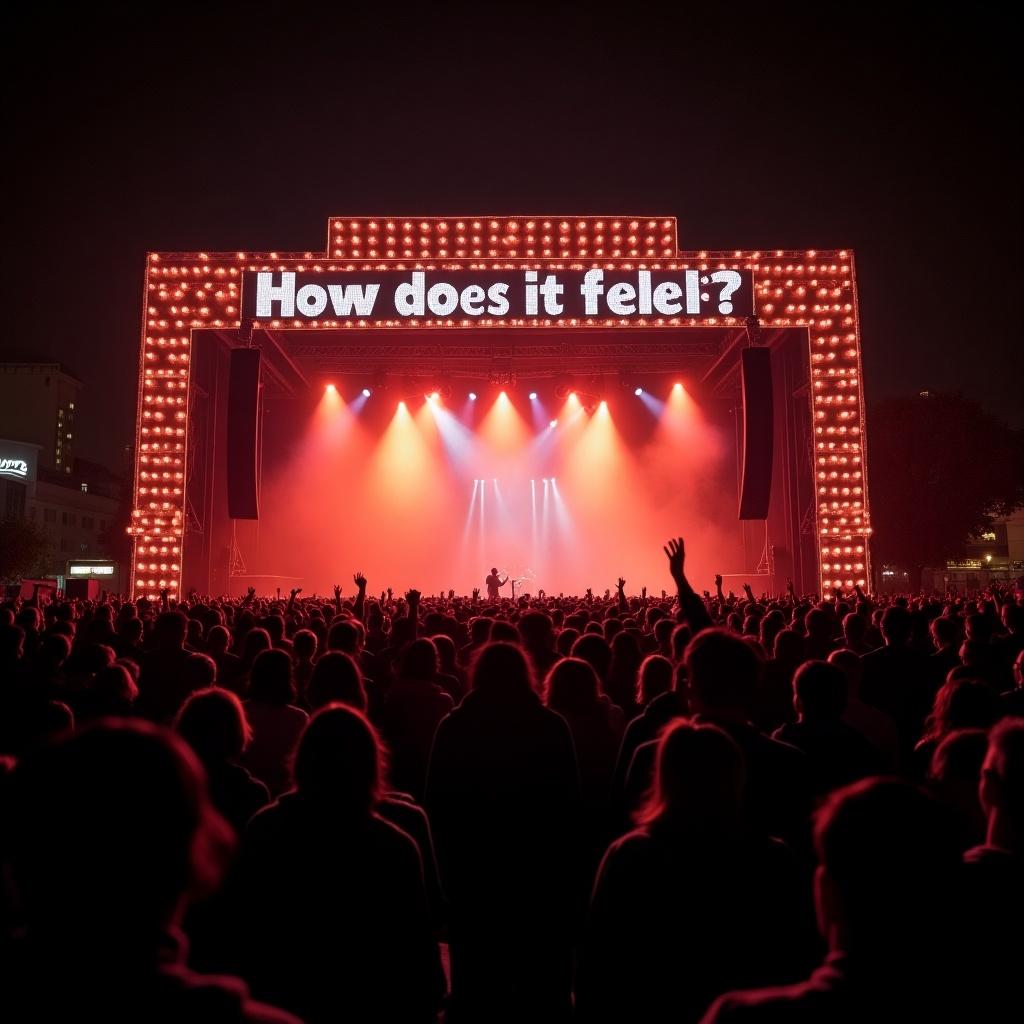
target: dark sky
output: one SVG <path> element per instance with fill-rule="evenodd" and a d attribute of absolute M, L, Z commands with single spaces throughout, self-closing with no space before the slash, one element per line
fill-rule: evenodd
<path fill-rule="evenodd" d="M 132 14 L 67 13 L 55 5 L 7 34 L 7 252 L 8 330 L 2 356 L 64 360 L 84 381 L 79 452 L 113 462 L 132 436 L 144 253 L 148 250 L 321 250 L 331 214 L 648 213 L 678 215 L 682 248 L 854 248 L 857 252 L 868 400 L 926 389 L 960 389 L 1019 426 L 1024 425 L 1024 363 L 1021 356 L 1019 59 L 1014 35 L 979 14 L 929 12 L 913 27 L 848 4 L 846 25 L 788 4 L 761 4 L 753 15 L 738 5 L 678 4 L 673 13 L 638 3 L 559 10 L 553 5 L 481 3 L 473 6 L 423 6 L 410 13 L 388 4 L 338 5 L 334 16 L 296 4 L 225 6 L 142 5 Z"/>

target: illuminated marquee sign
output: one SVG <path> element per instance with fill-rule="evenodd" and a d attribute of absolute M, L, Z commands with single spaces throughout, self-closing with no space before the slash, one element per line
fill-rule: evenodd
<path fill-rule="evenodd" d="M 613 316 L 619 318 L 747 316 L 753 312 L 753 274 L 732 269 L 663 271 L 643 269 L 628 271 L 593 268 L 588 270 L 430 271 L 383 271 L 371 274 L 352 272 L 320 273 L 281 271 L 245 272 L 242 284 L 243 316 L 256 321 L 341 321 L 365 319 L 404 321 L 421 318 L 524 320 L 535 318 L 579 319 Z"/>
<path fill-rule="evenodd" d="M 26 478 L 28 474 L 28 465 L 26 461 L 21 459 L 0 457 L 0 475 L 6 475 L 18 478 Z"/>
<path fill-rule="evenodd" d="M 114 573 L 114 565 L 70 565 L 69 572 L 70 575 L 107 575 L 112 576 Z"/>
<path fill-rule="evenodd" d="M 181 588 L 186 531 L 192 344 L 195 331 L 229 332 L 250 327 L 331 332 L 339 328 L 510 329 L 553 327 L 578 334 L 591 330 L 658 331 L 706 327 L 740 329 L 744 317 L 754 313 L 765 331 L 804 330 L 811 381 L 812 453 L 815 481 L 813 516 L 822 588 L 864 586 L 871 577 L 868 546 L 871 530 L 867 482 L 859 318 L 854 257 L 848 249 L 699 250 L 679 248 L 676 217 L 582 215 L 580 216 L 336 216 L 328 219 L 326 246 L 313 252 L 149 252 L 140 342 L 139 393 L 131 533 L 134 540 L 131 580 L 133 595 L 156 600 L 165 587 L 175 600 Z"/>

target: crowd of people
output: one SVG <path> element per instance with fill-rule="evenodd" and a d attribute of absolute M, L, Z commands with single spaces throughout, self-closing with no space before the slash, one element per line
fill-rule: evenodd
<path fill-rule="evenodd" d="M 764 595 L 695 591 L 686 577 L 683 541 L 666 545 L 671 592 L 628 594 L 625 578 L 602 594 L 495 596 L 382 592 L 372 598 L 360 572 L 351 598 L 258 597 L 29 602 L 0 604 L 0 1017 L 6 1020 L 345 1022 L 699 1022 L 1022 1019 L 1024 1006 L 1016 981 L 1024 943 L 1024 580 L 970 596 Z"/>

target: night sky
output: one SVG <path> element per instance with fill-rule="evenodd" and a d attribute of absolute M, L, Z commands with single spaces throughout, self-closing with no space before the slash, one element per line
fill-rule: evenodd
<path fill-rule="evenodd" d="M 49 8 L 6 34 L 8 171 L 5 292 L 8 314 L 1 358 L 59 359 L 84 381 L 78 453 L 119 465 L 119 453 L 132 439 L 144 258 L 146 250 L 321 250 L 329 214 L 676 214 L 683 249 L 852 247 L 857 253 L 868 401 L 925 389 L 957 389 L 1024 427 L 1024 361 L 1021 356 L 1019 59 L 1014 35 L 976 12 L 927 12 L 913 30 L 850 5 L 846 25 L 782 4 L 762 4 L 754 16 L 738 5 L 680 5 L 674 14 L 640 4 L 558 11 L 553 5 L 481 4 L 470 7 L 364 5 L 361 15 L 340 4 L 335 15 L 291 3 L 208 10 L 179 3 L 117 16 Z"/>

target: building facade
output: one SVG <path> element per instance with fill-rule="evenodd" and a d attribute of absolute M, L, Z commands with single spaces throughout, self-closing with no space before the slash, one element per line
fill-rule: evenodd
<path fill-rule="evenodd" d="M 117 528 L 121 505 L 117 480 L 101 467 L 80 460 L 66 469 L 46 468 L 43 447 L 35 443 L 0 438 L 0 517 L 7 519 L 25 518 L 38 524 L 49 539 L 49 550 L 42 575 L 57 580 L 59 588 L 64 589 L 68 578 L 96 577 L 102 579 L 104 588 L 116 592 L 121 589 L 120 566 L 107 557 L 107 537 Z"/>
<path fill-rule="evenodd" d="M 39 447 L 37 465 L 72 477 L 74 471 L 75 418 L 77 400 L 82 386 L 80 381 L 58 363 L 2 362 L 0 366 L 0 437 L 14 437 Z"/>

